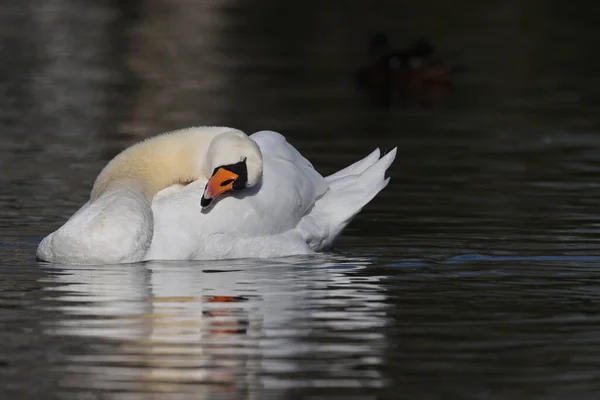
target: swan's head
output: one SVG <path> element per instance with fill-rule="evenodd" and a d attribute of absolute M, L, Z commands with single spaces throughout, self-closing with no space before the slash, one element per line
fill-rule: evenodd
<path fill-rule="evenodd" d="M 252 187 L 260 181 L 263 169 L 262 156 L 259 146 L 241 131 L 231 130 L 216 136 L 211 142 L 208 149 L 206 167 L 210 174 L 201 202 L 202 207 L 208 206 L 217 197 L 229 191 L 237 191 Z"/>

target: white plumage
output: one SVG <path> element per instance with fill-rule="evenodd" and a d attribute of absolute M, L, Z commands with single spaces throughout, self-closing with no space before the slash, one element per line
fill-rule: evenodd
<path fill-rule="evenodd" d="M 305 158 L 278 133 L 270 131 L 260 131 L 248 137 L 239 131 L 228 128 L 212 128 L 200 127 L 182 130 L 155 137 L 127 149 L 107 165 L 97 180 L 90 200 L 59 229 L 45 238 L 39 245 L 37 254 L 40 259 L 51 262 L 89 264 L 125 263 L 149 260 L 175 260 L 272 257 L 311 253 L 329 247 L 353 217 L 388 184 L 385 173 L 395 158 L 396 148 L 380 159 L 379 148 L 362 160 L 328 177 L 322 177 Z M 199 204 L 213 168 L 243 159 L 248 157 L 248 188 L 230 192 L 217 200 L 207 209 Z"/>

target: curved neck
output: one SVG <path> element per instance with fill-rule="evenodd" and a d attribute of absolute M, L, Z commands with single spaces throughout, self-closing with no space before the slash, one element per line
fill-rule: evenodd
<path fill-rule="evenodd" d="M 204 127 L 202 128 L 189 128 L 171 132 L 154 137 L 136 144 L 122 152 L 109 162 L 99 175 L 94 184 L 91 194 L 91 201 L 95 200 L 108 190 L 125 189 L 141 193 L 149 203 L 159 191 L 174 184 L 190 182 L 200 178 L 208 179 L 205 164 L 208 147 L 214 137 L 233 129 L 218 127 Z"/>

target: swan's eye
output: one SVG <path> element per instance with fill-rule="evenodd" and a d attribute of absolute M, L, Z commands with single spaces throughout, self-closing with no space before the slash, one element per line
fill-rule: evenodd
<path fill-rule="evenodd" d="M 234 179 L 228 179 L 226 180 L 222 182 L 221 182 L 220 186 L 223 187 L 228 185 L 232 183 L 233 181 L 234 183 Z"/>

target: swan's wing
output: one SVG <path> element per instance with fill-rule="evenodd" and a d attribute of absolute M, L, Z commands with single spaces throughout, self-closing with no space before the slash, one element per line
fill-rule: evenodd
<path fill-rule="evenodd" d="M 260 131 L 250 135 L 250 138 L 258 144 L 264 156 L 272 158 L 281 158 L 290 162 L 299 167 L 304 167 L 314 171 L 313 165 L 296 149 L 292 145 L 288 143 L 284 136 L 274 131 Z"/>
<path fill-rule="evenodd" d="M 328 189 L 328 185 L 325 179 L 314 168 L 312 164 L 279 133 L 271 131 L 261 131 L 251 135 L 250 138 L 258 144 L 263 154 L 265 171 L 263 181 L 267 191 L 274 194 L 278 200 L 274 204 L 282 206 L 281 212 L 288 212 L 292 209 L 296 211 L 288 217 L 292 219 L 287 226 L 295 227 L 298 222 L 313 205 Z"/>

